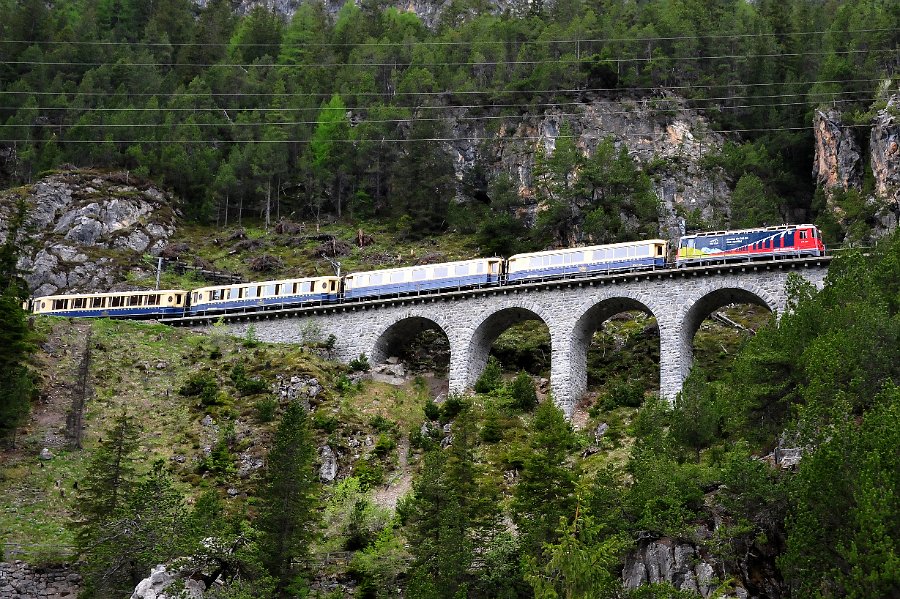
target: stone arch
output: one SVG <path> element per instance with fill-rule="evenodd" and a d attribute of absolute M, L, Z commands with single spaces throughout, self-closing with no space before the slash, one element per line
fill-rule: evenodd
<path fill-rule="evenodd" d="M 446 322 L 438 314 L 428 311 L 411 310 L 397 315 L 381 327 L 375 335 L 370 357 L 373 364 L 379 364 L 396 353 L 400 344 L 414 337 L 423 331 L 431 329 L 438 330 L 444 334 L 451 343 L 451 354 L 452 352 L 452 338 Z"/>
<path fill-rule="evenodd" d="M 587 354 L 593 334 L 602 324 L 617 314 L 628 311 L 640 311 L 659 320 L 659 309 L 645 297 L 616 290 L 600 297 L 594 298 L 583 304 L 576 312 L 577 316 L 569 339 L 568 374 L 570 401 L 574 409 L 574 404 L 585 392 L 587 388 Z"/>
<path fill-rule="evenodd" d="M 732 303 L 743 303 L 759 305 L 776 314 L 782 305 L 781 301 L 768 291 L 757 285 L 730 280 L 719 286 L 705 286 L 692 296 L 694 300 L 684 305 L 674 336 L 674 343 L 670 344 L 667 358 L 669 363 L 669 368 L 663 367 L 662 377 L 669 379 L 661 383 L 665 388 L 664 393 L 671 401 L 681 389 L 681 385 L 690 372 L 693 362 L 693 339 L 703 321 L 717 309 Z"/>
<path fill-rule="evenodd" d="M 491 310 L 476 322 L 466 344 L 465 358 L 465 387 L 472 387 L 483 371 L 488 359 L 491 346 L 500 334 L 514 324 L 530 320 L 538 320 L 543 322 L 549 329 L 551 336 L 551 347 L 554 341 L 553 334 L 552 320 L 545 309 L 534 302 L 523 301 L 521 302 L 506 302 L 491 305 Z"/>

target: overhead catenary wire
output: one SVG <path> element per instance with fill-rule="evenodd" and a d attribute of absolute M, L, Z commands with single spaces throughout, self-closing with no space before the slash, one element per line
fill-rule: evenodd
<path fill-rule="evenodd" d="M 253 121 L 217 122 L 105 123 L 39 123 L 26 125 L 11 123 L 0 123 L 0 128 L 36 127 L 41 128 L 79 127 L 96 128 L 150 128 L 173 127 L 251 127 L 317 125 L 321 121 L 315 120 L 305 120 L 303 121 Z M 581 117 L 583 113 L 566 112 L 538 115 L 534 114 L 504 115 L 464 116 L 452 118 L 453 121 L 525 120 L 539 117 Z M 418 122 L 442 122 L 448 120 L 447 117 L 416 117 L 410 116 L 405 118 L 383 119 L 361 119 L 359 123 L 372 124 L 380 124 Z M 809 102 L 787 102 L 779 103 L 735 105 L 717 107 L 718 110 L 735 110 L 751 108 L 795 106 L 806 106 Z M 632 110 L 607 111 L 603 115 L 622 115 L 635 114 Z M 839 103 L 854 103 L 864 101 L 872 101 L 876 98 L 835 100 Z M 651 109 L 650 112 L 666 112 L 666 108 Z"/>
<path fill-rule="evenodd" d="M 676 90 L 708 89 L 733 87 L 748 88 L 778 86 L 793 86 L 868 83 L 883 82 L 885 77 L 861 79 L 762 82 L 754 83 L 727 83 L 665 86 L 604 87 L 549 89 L 519 89 L 418 91 L 413 92 L 393 91 L 389 95 L 394 96 L 453 96 L 472 95 L 545 94 L 588 93 L 650 91 L 663 92 Z M 0 95 L 99 97 L 206 97 L 331 97 L 335 95 L 344 95 L 358 97 L 384 97 L 386 92 L 367 92 L 363 91 L 340 94 L 333 92 L 184 92 L 132 92 L 106 91 L 102 92 L 84 91 L 46 91 L 6 90 L 0 89 Z M 791 92 L 789 95 L 808 93 L 807 91 Z"/>
<path fill-rule="evenodd" d="M 325 106 L 243 107 L 212 106 L 204 107 L 174 107 L 162 106 L 154 108 L 145 106 L 129 107 L 87 106 L 80 107 L 63 106 L 0 106 L 0 110 L 57 111 L 63 110 L 81 113 L 92 112 L 194 112 L 232 110 L 247 112 L 319 112 L 323 110 L 360 111 L 373 110 L 374 106 L 343 106 L 338 109 Z M 528 108 L 597 105 L 620 105 L 623 100 L 594 100 L 596 101 L 494 103 L 439 105 L 420 104 L 414 105 L 385 105 L 378 108 L 400 110 L 423 110 Z M 791 98 L 808 95 L 813 97 L 828 96 L 831 103 L 836 96 L 872 95 L 871 90 L 844 90 L 831 92 L 797 92 L 774 94 L 731 96 L 722 96 L 703 98 L 651 98 L 632 100 L 638 102 L 670 101 L 676 103 L 715 102 L 719 103 L 737 100 L 753 100 Z M 760 106 L 775 106 L 775 103 L 767 103 Z M 866 101 L 871 99 L 864 97 L 855 101 Z M 809 101 L 796 104 L 809 104 Z M 668 109 L 671 107 L 660 107 L 660 109 Z M 689 106 L 685 108 L 698 108 Z"/>
<path fill-rule="evenodd" d="M 230 67 L 246 69 L 257 68 L 280 68 L 284 69 L 305 68 L 389 67 L 399 67 L 398 62 L 373 62 L 351 63 L 340 61 L 325 63 L 269 63 L 265 62 L 237 63 L 178 63 L 154 62 L 42 61 L 6 61 L 2 64 L 26 66 L 108 67 L 145 67 L 188 68 Z M 734 60 L 750 60 L 764 58 L 795 58 L 813 56 L 827 56 L 886 53 L 900 54 L 900 48 L 867 49 L 853 49 L 855 50 L 744 54 L 670 57 L 666 55 L 603 58 L 601 61 L 611 63 L 646 63 L 665 60 L 689 61 Z M 562 58 L 558 57 L 541 60 L 477 61 L 464 61 L 413 63 L 408 66 L 423 67 L 490 66 L 510 66 L 552 64 L 581 64 L 585 61 L 580 58 Z"/>
<path fill-rule="evenodd" d="M 515 41 L 505 40 L 416 41 L 417 45 L 433 46 L 498 45 L 534 45 L 576 43 L 596 43 L 641 42 L 719 39 L 772 38 L 797 37 L 815 35 L 845 35 L 863 33 L 896 33 L 896 28 L 866 28 L 860 29 L 803 31 L 778 33 L 770 32 L 702 34 L 678 36 L 647 36 L 622 38 L 614 37 L 602 37 Z M 109 46 L 182 47 L 277 48 L 290 45 L 284 42 L 276 43 L 193 42 L 162 42 L 99 40 L 0 40 L 0 43 L 40 45 Z M 303 42 L 303 46 L 316 47 L 391 47 L 408 45 L 408 40 L 397 42 Z"/>
<path fill-rule="evenodd" d="M 78 139 L 54 139 L 54 143 L 85 144 L 170 144 L 174 143 L 214 145 L 243 144 L 309 144 L 312 138 L 286 138 L 284 139 L 235 139 L 231 140 L 213 139 L 194 140 L 186 139 L 155 139 L 151 140 L 129 139 L 92 139 L 88 140 Z M 469 141 L 473 142 L 490 141 L 497 141 L 497 136 L 460 136 L 454 137 L 371 138 L 365 139 L 356 139 L 336 138 L 317 140 L 333 143 L 357 144 L 361 142 L 387 143 L 456 142 Z M 752 133 L 813 130 L 813 126 L 722 129 L 718 130 L 710 129 L 709 133 L 723 134 Z M 518 136 L 506 138 L 510 141 L 544 141 L 550 139 L 581 139 L 576 135 L 558 135 L 553 137 L 547 136 Z M 36 140 L 21 139 L 0 139 L 0 143 L 14 144 L 23 143 L 31 143 Z M 620 133 L 617 137 L 646 137 L 646 133 Z M 868 128 L 870 125 L 842 125 L 852 128 Z"/>

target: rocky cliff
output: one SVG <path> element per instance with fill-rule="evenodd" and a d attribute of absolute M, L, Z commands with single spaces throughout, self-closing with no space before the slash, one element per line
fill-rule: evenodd
<path fill-rule="evenodd" d="M 601 141 L 612 136 L 617 147 L 624 146 L 639 165 L 650 172 L 661 206 L 659 234 L 675 238 L 679 233 L 679 219 L 687 216 L 715 225 L 728 215 L 730 194 L 724 171 L 720 168 L 704 168 L 703 157 L 721 152 L 724 138 L 712 131 L 704 117 L 685 107 L 680 99 L 672 97 L 649 97 L 618 99 L 592 97 L 575 106 L 549 106 L 541 112 L 501 121 L 495 132 L 487 130 L 488 119 L 462 120 L 462 111 L 453 118 L 451 136 L 458 140 L 452 143 L 457 178 L 462 181 L 478 162 L 486 166 L 491 179 L 500 173 L 508 173 L 518 184 L 520 196 L 526 201 L 526 211 L 532 215 L 539 207 L 534 199 L 533 171 L 536 149 L 542 145 L 547 152 L 553 152 L 564 122 L 569 125 L 579 148 L 589 157 Z M 485 138 L 491 139 L 489 143 L 478 141 Z"/>
<path fill-rule="evenodd" d="M 840 222 L 844 217 L 843 210 L 832 201 L 834 189 L 855 190 L 866 194 L 865 200 L 874 214 L 873 235 L 877 238 L 897 229 L 900 212 L 900 108 L 900 96 L 894 94 L 889 97 L 884 107 L 877 110 L 869 126 L 868 152 L 867 157 L 872 176 L 872 184 L 866 186 L 863 175 L 866 169 L 864 157 L 866 153 L 861 147 L 860 139 L 864 132 L 864 127 L 858 135 L 853 128 L 842 123 L 842 113 L 833 109 L 816 111 L 813 120 L 815 147 L 815 157 L 812 173 L 817 185 L 824 189 L 828 198 L 828 208 Z"/>
<path fill-rule="evenodd" d="M 102 174 L 72 171 L 51 175 L 32 185 L 0 193 L 0 244 L 6 240 L 10 215 L 21 197 L 27 204 L 26 229 L 20 232 L 21 254 L 18 265 L 34 295 L 49 295 L 61 291 L 106 291 L 125 280 L 127 272 L 140 264 L 143 254 L 157 254 L 175 231 L 176 216 L 171 197 L 150 183 L 135 180 L 126 173 Z"/>

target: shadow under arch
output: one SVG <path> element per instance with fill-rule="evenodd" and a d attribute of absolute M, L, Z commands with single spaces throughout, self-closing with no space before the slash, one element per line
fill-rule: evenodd
<path fill-rule="evenodd" d="M 517 306 L 512 306 L 499 309 L 486 317 L 475 329 L 469 343 L 468 352 L 468 379 L 466 383 L 467 388 L 473 386 L 483 371 L 487 363 L 491 347 L 498 337 L 511 326 L 522 322 L 534 320 L 542 322 L 549 329 L 549 325 L 544 318 L 529 308 Z"/>
<path fill-rule="evenodd" d="M 382 363 L 390 357 L 401 355 L 405 346 L 411 341 L 426 330 L 437 330 L 449 341 L 449 335 L 440 324 L 429 318 L 418 316 L 409 316 L 400 319 L 386 327 L 376 340 L 372 352 L 371 360 L 373 365 Z"/>
<path fill-rule="evenodd" d="M 588 353 L 593 335 L 601 326 L 605 322 L 614 316 L 623 312 L 640 311 L 656 319 L 656 314 L 644 303 L 634 298 L 617 296 L 598 300 L 595 304 L 583 312 L 575 324 L 571 341 L 570 361 L 571 383 L 573 400 L 578 401 L 586 391 L 588 379 L 587 365 Z"/>

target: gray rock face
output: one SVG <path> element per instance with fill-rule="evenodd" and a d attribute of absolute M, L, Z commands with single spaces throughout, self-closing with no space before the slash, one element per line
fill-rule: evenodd
<path fill-rule="evenodd" d="M 875 117 L 870 136 L 870 161 L 875 181 L 876 197 L 883 202 L 879 215 L 880 226 L 879 234 L 885 234 L 897 228 L 900 214 L 900 119 L 897 115 L 900 111 L 900 96 L 894 95 L 889 100 L 886 108 L 879 111 Z"/>
<path fill-rule="evenodd" d="M 456 156 L 455 168 L 458 181 L 462 181 L 478 162 L 486 165 L 492 177 L 502 173 L 508 173 L 518 185 L 520 195 L 526 203 L 523 216 L 532 218 L 540 208 L 534 200 L 533 168 L 537 149 L 541 146 L 549 154 L 554 150 L 564 122 L 569 125 L 578 147 L 586 156 L 592 156 L 600 142 L 611 136 L 618 148 L 624 146 L 635 162 L 644 167 L 653 166 L 654 188 L 663 208 L 660 223 L 660 234 L 671 238 L 679 235 L 679 219 L 688 214 L 699 216 L 712 224 L 726 217 L 730 209 L 730 192 L 724 172 L 720 168 L 708 169 L 702 165 L 703 157 L 721 151 L 724 140 L 719 134 L 712 132 L 707 121 L 696 113 L 681 106 L 682 101 L 677 97 L 612 100 L 597 97 L 575 107 L 548 108 L 531 118 L 500 121 L 496 135 L 485 129 L 484 121 L 462 121 L 467 114 L 462 109 L 450 118 L 454 137 L 461 138 L 451 144 L 451 153 Z M 671 115 L 660 120 L 657 112 L 662 104 Z M 472 139 L 493 137 L 492 143 L 486 145 Z"/>
<path fill-rule="evenodd" d="M 73 598 L 78 595 L 82 579 L 80 575 L 65 565 L 57 566 L 35 566 L 19 561 L 13 562 L 0 562 L 0 599 L 18 599 L 33 598 L 50 599 Z"/>
<path fill-rule="evenodd" d="M 130 599 L 202 599 L 205 587 L 201 581 L 195 580 L 189 578 L 185 579 L 177 573 L 170 573 L 164 565 L 159 565 L 153 568 L 150 575 L 139 583 L 132 594 Z M 171 592 L 166 592 L 176 581 L 183 579 L 183 589 Z"/>
<path fill-rule="evenodd" d="M 678 589 L 697 593 L 705 598 L 711 597 L 716 589 L 716 566 L 704 558 L 693 545 L 677 542 L 671 539 L 664 538 L 640 544 L 638 549 L 626 556 L 622 576 L 623 583 L 626 589 L 633 589 L 643 585 L 668 582 Z"/>
<path fill-rule="evenodd" d="M 841 113 L 833 109 L 825 111 L 816 111 L 814 116 L 815 158 L 813 168 L 813 175 L 819 185 L 827 189 L 838 187 L 845 190 L 860 187 L 861 181 L 862 164 L 860 149 L 851 128 L 842 126 Z"/>
<path fill-rule="evenodd" d="M 337 456 L 330 446 L 324 445 L 319 450 L 320 467 L 319 472 L 320 479 L 324 482 L 330 482 L 334 481 L 337 475 L 338 467 Z"/>
<path fill-rule="evenodd" d="M 136 263 L 144 252 L 157 252 L 164 247 L 175 230 L 174 214 L 170 208 L 170 198 L 159 190 L 141 183 L 122 184 L 121 180 L 129 181 L 127 174 L 117 172 L 103 178 L 75 171 L 50 176 L 32 185 L 26 194 L 28 235 L 21 233 L 23 251 L 18 264 L 33 295 L 40 296 L 68 292 L 108 291 L 125 277 L 124 268 L 103 254 L 103 250 L 117 249 L 125 264 L 130 257 Z M 8 218 L 12 214 L 17 194 L 0 194 L 0 243 L 6 240 Z"/>

